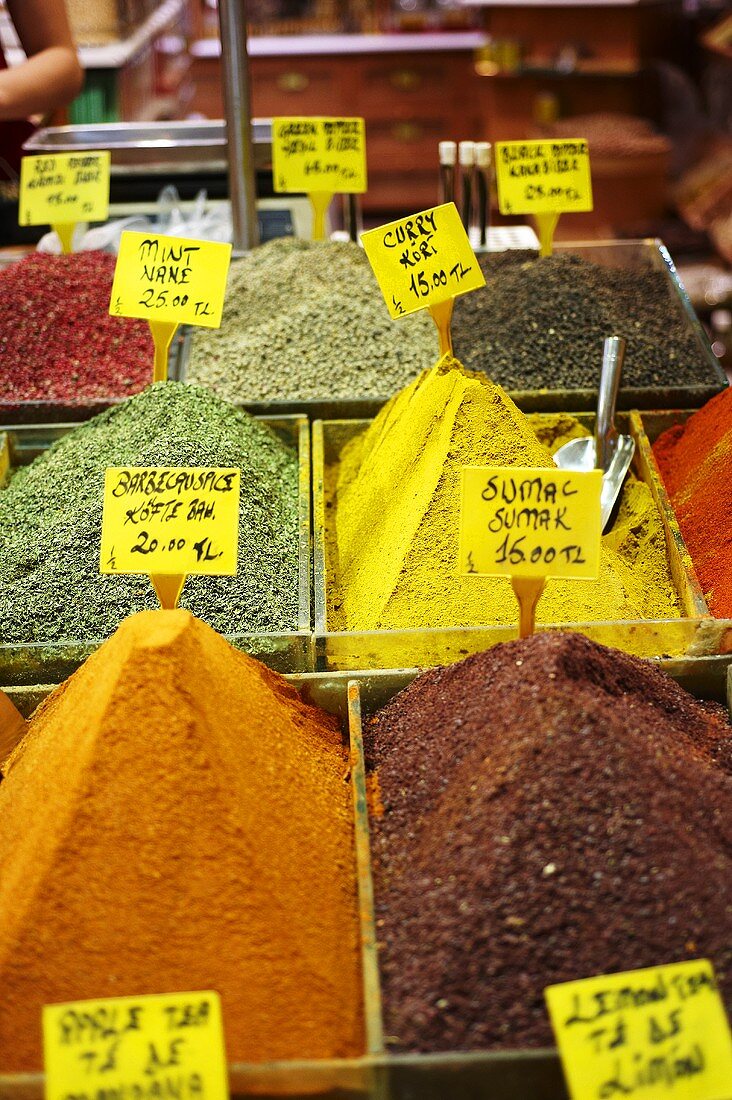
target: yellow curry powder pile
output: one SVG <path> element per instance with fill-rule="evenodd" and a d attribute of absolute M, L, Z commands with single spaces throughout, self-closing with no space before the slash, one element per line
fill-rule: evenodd
<path fill-rule="evenodd" d="M 0 1072 L 41 1069 L 41 1005 L 75 999 L 206 989 L 221 993 L 228 1058 L 233 1061 L 352 1056 L 364 1051 L 360 950 L 351 802 L 346 757 L 336 719 L 304 703 L 281 678 L 243 654 L 186 611 L 142 612 L 129 619 L 38 711 L 24 740 L 6 764 L 0 803 Z"/>
<path fill-rule="evenodd" d="M 335 520 L 328 537 L 330 629 L 363 630 L 516 623 L 516 602 L 508 579 L 464 577 L 457 573 L 459 530 L 459 484 L 463 465 L 553 467 L 551 454 L 510 398 L 484 375 L 466 371 L 457 361 L 447 356 L 390 400 L 367 430 L 344 446 L 337 470 L 329 471 L 326 490 Z M 667 561 L 664 527 L 647 486 L 634 480 L 627 485 L 615 525 L 603 541 L 599 582 L 549 581 L 538 607 L 538 619 L 550 623 L 672 618 L 680 616 L 680 604 Z"/>

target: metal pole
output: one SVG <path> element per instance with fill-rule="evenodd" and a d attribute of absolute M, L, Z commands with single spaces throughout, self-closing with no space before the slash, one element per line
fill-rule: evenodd
<path fill-rule="evenodd" d="M 256 208 L 256 184 L 251 129 L 251 107 L 247 47 L 246 6 L 245 0 L 219 0 L 218 4 L 222 53 L 224 101 L 228 149 L 228 175 L 233 227 L 233 247 L 235 253 L 252 249 L 258 242 L 258 226 Z"/>

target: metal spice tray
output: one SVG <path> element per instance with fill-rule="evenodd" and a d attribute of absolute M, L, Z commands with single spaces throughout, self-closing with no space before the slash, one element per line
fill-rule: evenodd
<path fill-rule="evenodd" d="M 641 272 L 651 270 L 663 272 L 668 280 L 669 310 L 681 311 L 698 350 L 698 360 L 708 368 L 708 382 L 680 385 L 670 381 L 668 385 L 649 387 L 621 386 L 618 397 L 618 408 L 626 410 L 637 409 L 653 409 L 698 408 L 728 385 L 728 379 L 711 347 L 708 337 L 699 320 L 666 246 L 657 237 L 633 240 L 615 240 L 596 242 L 558 242 L 554 251 L 570 253 L 603 267 Z M 597 388 L 589 390 L 539 390 L 511 391 L 511 396 L 523 411 L 557 411 L 556 399 L 560 396 L 562 411 L 594 411 L 597 403 Z"/>
<path fill-rule="evenodd" d="M 427 667 L 451 662 L 517 636 L 516 626 L 492 625 L 355 632 L 329 630 L 332 619 L 328 580 L 331 569 L 327 530 L 335 514 L 329 470 L 333 470 L 346 443 L 369 425 L 367 421 L 317 421 L 313 426 L 314 587 L 316 667 L 329 670 L 370 669 L 409 666 Z M 723 657 L 732 647 L 732 620 L 715 620 L 711 617 L 674 514 L 664 490 L 638 412 L 618 416 L 619 429 L 630 432 L 637 442 L 633 468 L 637 477 L 649 486 L 663 523 L 670 569 L 682 606 L 683 618 L 662 620 L 626 620 L 607 622 L 540 624 L 538 630 L 567 629 L 578 631 L 595 641 L 647 657 Z M 590 429 L 594 424 L 594 415 L 579 413 L 576 418 Z"/>
<path fill-rule="evenodd" d="M 569 1100 L 558 1055 L 554 1048 L 427 1054 L 391 1054 L 385 1039 L 374 915 L 366 779 L 361 722 L 385 705 L 418 675 L 418 669 L 399 669 L 356 674 L 347 672 L 295 675 L 285 677 L 311 703 L 340 718 L 344 737 L 349 743 L 354 812 L 358 895 L 361 926 L 365 1032 L 365 1056 L 353 1059 L 229 1065 L 230 1096 L 289 1097 L 294 1100 L 316 1097 L 327 1100 L 469 1100 L 492 1096 L 507 1100 Z M 699 699 L 713 699 L 732 707 L 732 673 L 721 664 L 695 660 L 662 661 L 661 666 L 688 691 Z M 0 1074 L 0 1100 L 42 1100 L 44 1077 L 40 1074 Z M 6 687 L 7 694 L 26 717 L 54 689 L 50 686 Z"/>
<path fill-rule="evenodd" d="M 298 452 L 298 511 L 299 545 L 297 626 L 293 631 L 267 634 L 226 634 L 231 644 L 255 657 L 278 672 L 302 672 L 314 669 L 314 647 L 312 629 L 311 570 L 311 543 L 310 434 L 308 422 L 302 417 L 291 416 L 278 418 L 260 418 Z M 95 641 L 70 640 L 65 642 L 41 641 L 0 645 L 0 682 L 17 685 L 44 682 L 62 682 L 104 641 L 100 639 Z M 0 427 L 0 488 L 3 483 L 3 468 L 7 472 L 20 465 L 29 464 L 55 441 L 74 429 L 79 424 L 61 424 L 18 427 Z"/>
<path fill-rule="evenodd" d="M 707 367 L 708 383 L 648 387 L 621 387 L 617 406 L 622 409 L 697 408 L 727 386 L 728 381 L 711 347 L 705 331 L 698 319 L 668 251 L 659 239 L 647 238 L 626 241 L 560 242 L 555 245 L 555 251 L 572 253 L 603 267 L 640 271 L 655 270 L 663 272 L 668 281 L 669 309 L 681 311 L 698 350 L 698 360 Z M 325 420 L 373 418 L 392 394 L 381 396 L 356 395 L 347 398 L 293 399 L 272 402 L 248 400 L 244 394 L 236 403 L 254 414 L 275 415 L 298 413 Z M 507 390 L 509 394 L 523 412 L 594 411 L 597 403 L 597 389 L 568 390 L 558 387 L 554 389 Z M 196 335 L 189 329 L 178 347 L 179 359 L 175 372 L 179 381 L 186 381 L 188 365 Z M 437 341 L 435 337 L 435 357 L 437 357 Z"/>
<path fill-rule="evenodd" d="M 111 171 L 113 176 L 128 175 L 143 168 L 173 176 L 193 174 L 202 170 L 227 172 L 227 145 L 225 120 L 204 120 L 107 123 L 40 128 L 24 145 L 25 152 L 36 154 L 71 153 L 105 149 L 111 152 Z M 271 119 L 251 119 L 251 134 L 255 167 L 260 168 L 268 167 L 271 162 Z"/>

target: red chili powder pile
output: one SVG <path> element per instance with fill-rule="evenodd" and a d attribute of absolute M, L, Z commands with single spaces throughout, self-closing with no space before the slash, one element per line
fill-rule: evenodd
<path fill-rule="evenodd" d="M 653 450 L 709 607 L 714 615 L 721 618 L 732 617 L 732 481 L 729 471 L 732 454 L 732 389 L 728 389 L 712 399 L 684 424 L 673 427 L 662 434 L 654 445 Z"/>
<path fill-rule="evenodd" d="M 145 321 L 110 316 L 108 310 L 116 258 L 106 253 L 92 251 L 60 256 L 36 253 L 0 270 L 0 402 L 33 401 L 66 401 L 95 398 L 123 398 L 142 389 L 151 380 L 153 348 L 148 326 Z"/>
<path fill-rule="evenodd" d="M 286 681 L 238 651 L 187 611 L 145 611 L 125 621 L 112 638 L 42 705 L 7 768 L 0 792 L 0 1071 L 38 1070 L 41 1066 L 41 1005 L 75 999 L 208 989 L 221 993 L 229 1061 L 356 1056 L 364 1047 L 353 828 L 347 757 L 335 718 L 303 703 Z"/>

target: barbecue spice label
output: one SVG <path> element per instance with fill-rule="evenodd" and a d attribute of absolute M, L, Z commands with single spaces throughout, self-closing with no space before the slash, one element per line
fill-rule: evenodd
<path fill-rule="evenodd" d="M 239 509 L 241 472 L 239 468 L 178 467 L 106 468 L 100 558 L 100 571 L 104 574 L 198 574 L 234 576 L 237 570 Z"/>
<path fill-rule="evenodd" d="M 110 300 L 109 311 L 111 315 L 143 318 L 151 322 L 165 322 L 215 328 L 220 327 L 232 246 L 227 244 L 130 231 L 125 231 L 121 237 Z"/>
<path fill-rule="evenodd" d="M 33 225 L 73 223 L 83 221 L 105 221 L 108 217 L 111 154 L 107 151 L 27 156 L 21 159 L 19 207 L 19 225 Z"/>
<path fill-rule="evenodd" d="M 295 192 L 364 193 L 367 189 L 365 122 L 362 118 L 316 117 L 277 117 L 272 120 L 272 147 L 274 191 L 279 192 Z"/>
<path fill-rule="evenodd" d="M 459 573 L 492 576 L 532 577 L 536 576 L 596 580 L 599 573 L 601 536 L 600 503 L 602 472 L 598 470 L 584 473 L 522 467 L 464 467 L 462 471 L 459 564 Z"/>
<path fill-rule="evenodd" d="M 389 310 L 390 316 L 394 319 L 440 303 L 485 285 L 485 279 L 454 203 L 447 203 L 362 233 L 361 240 Z"/>
<path fill-rule="evenodd" d="M 589 153 L 587 143 L 583 138 L 539 141 L 516 141 L 495 143 L 495 159 L 497 184 L 500 213 L 507 215 L 519 215 L 591 211 L 593 207 Z"/>
<path fill-rule="evenodd" d="M 732 1043 L 729 1026 L 710 961 L 698 960 L 585 979 L 548 987 L 545 996 L 572 1100 L 612 1100 L 617 1097 L 657 1100 L 665 1096 L 679 1100 L 727 1100 L 732 1094 Z"/>
<path fill-rule="evenodd" d="M 220 999 L 215 991 L 114 998 L 45 1005 L 42 1013 L 46 1100 L 83 1100 L 97 1096 L 177 1097 L 229 1100 Z"/>

